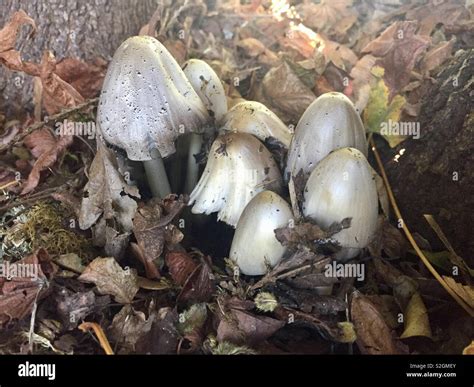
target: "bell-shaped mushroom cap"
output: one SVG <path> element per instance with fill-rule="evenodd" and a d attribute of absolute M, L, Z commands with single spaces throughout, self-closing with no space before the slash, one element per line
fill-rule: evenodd
<path fill-rule="evenodd" d="M 363 123 L 353 104 L 343 93 L 331 92 L 320 96 L 307 108 L 297 125 L 289 151 L 285 178 L 289 173 L 294 177 L 301 169 L 306 175 L 312 172 L 317 163 L 334 150 L 345 147 L 352 147 L 358 149 L 366 156 L 368 150 Z"/>
<path fill-rule="evenodd" d="M 303 215 L 312 219 L 320 226 L 324 228 L 328 227 L 335 222 L 339 222 L 348 217 L 352 218 L 350 227 L 341 231 L 332 237 L 340 243 L 344 250 L 335 257 L 342 259 L 348 259 L 357 255 L 361 249 L 367 246 L 376 229 L 378 213 L 378 199 L 376 186 L 372 170 L 364 155 L 359 150 L 352 148 L 343 148 L 332 152 L 321 161 L 312 172 L 307 182 L 304 193 Z"/>
<path fill-rule="evenodd" d="M 201 99 L 208 110 L 212 112 L 216 122 L 220 122 L 226 113 L 227 111 L 227 101 L 225 91 L 221 81 L 211 66 L 206 63 L 205 61 L 197 59 L 189 59 L 183 66 L 183 71 L 194 89 Z"/>
<path fill-rule="evenodd" d="M 225 130 L 252 134 L 263 141 L 270 137 L 274 138 L 283 144 L 288 149 L 293 135 L 289 127 L 280 120 L 277 115 L 261 103 L 254 101 L 244 101 L 237 104 L 231 108 L 225 116 L 222 128 Z"/>
<path fill-rule="evenodd" d="M 209 214 L 218 211 L 218 219 L 234 227 L 237 223 L 243 210 L 249 201 L 257 194 L 266 189 L 279 192 L 282 186 L 282 181 L 279 169 L 271 154 L 260 141 L 251 135 L 243 133 L 228 133 L 218 137 L 212 145 L 205 169 L 198 183 L 191 194 L 189 204 L 194 204 L 191 212 Z"/>
<path fill-rule="evenodd" d="M 136 36 L 128 39 L 118 48 L 109 66 L 103 86 L 98 109 L 97 118 L 99 129 L 106 141 L 125 150 L 129 159 L 139 161 L 152 160 L 151 152 L 155 147 L 163 158 L 175 152 L 174 140 L 182 133 L 201 131 L 209 118 L 205 106 L 190 84 L 177 62 L 159 41 L 149 36 Z"/>
<path fill-rule="evenodd" d="M 278 228 L 288 226 L 289 222 L 293 217 L 290 206 L 276 193 L 269 191 L 263 191 L 254 197 L 246 206 L 238 222 L 232 243 L 230 253 L 230 258 L 238 265 L 241 272 L 247 275 L 262 275 L 266 273 L 269 267 L 274 267 L 282 258 L 286 249 L 276 238 L 274 230 Z"/>

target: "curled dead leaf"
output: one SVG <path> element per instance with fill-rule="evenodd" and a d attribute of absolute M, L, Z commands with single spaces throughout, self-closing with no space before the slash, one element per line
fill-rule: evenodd
<path fill-rule="evenodd" d="M 113 296 L 116 302 L 124 304 L 128 304 L 132 301 L 139 289 L 137 282 L 137 275 L 135 269 L 122 269 L 113 257 L 108 257 L 104 258 L 100 257 L 93 260 L 86 268 L 79 278 L 80 281 L 92 283 L 96 285 L 98 290 L 101 294 L 107 294 Z"/>

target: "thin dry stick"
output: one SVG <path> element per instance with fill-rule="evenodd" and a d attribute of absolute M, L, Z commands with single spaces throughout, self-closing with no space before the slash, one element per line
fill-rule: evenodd
<path fill-rule="evenodd" d="M 58 113 L 49 117 L 43 121 L 37 122 L 29 126 L 24 130 L 20 133 L 15 136 L 8 144 L 4 144 L 0 146 L 0 152 L 5 150 L 9 147 L 21 141 L 28 135 L 32 133 L 32 132 L 41 128 L 50 122 L 60 120 L 67 117 L 71 114 L 75 112 L 79 111 L 94 104 L 98 102 L 99 98 L 93 98 L 83 103 L 67 109 L 65 109 Z"/>
<path fill-rule="evenodd" d="M 391 204 L 398 219 L 402 221 L 403 229 L 406 236 L 412 246 L 424 264 L 434 277 L 460 306 L 472 317 L 474 317 L 474 310 L 467 304 L 453 291 L 442 277 L 438 274 L 436 270 L 431 264 L 417 244 L 403 219 L 400 211 L 395 199 L 382 162 L 374 141 L 370 137 L 370 144 L 384 181 L 389 197 Z"/>
<path fill-rule="evenodd" d="M 103 330 L 97 323 L 91 322 L 83 322 L 83 323 L 78 326 L 80 327 L 78 327 L 81 331 L 86 332 L 90 330 L 93 330 L 97 337 L 99 341 L 101 346 L 104 350 L 107 355 L 113 355 L 114 353 L 106 336 Z"/>

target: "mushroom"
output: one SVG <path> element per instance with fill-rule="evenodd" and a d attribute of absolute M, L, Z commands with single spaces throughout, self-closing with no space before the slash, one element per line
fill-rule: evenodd
<path fill-rule="evenodd" d="M 205 106 L 190 84 L 177 62 L 159 41 L 149 36 L 136 36 L 128 39 L 118 48 L 108 68 L 100 97 L 97 118 L 99 132 L 107 142 L 125 150 L 130 160 L 143 161 L 151 191 L 156 196 L 163 197 L 171 192 L 162 159 L 176 152 L 174 142 L 180 134 L 202 131 L 209 118 Z"/>
<path fill-rule="evenodd" d="M 247 133 L 251 134 L 263 141 L 269 138 L 273 138 L 277 140 L 287 149 L 290 145 L 292 133 L 288 126 L 281 121 L 276 114 L 261 103 L 254 101 L 244 101 L 237 104 L 232 107 L 225 116 L 222 127 L 223 130 Z"/>
<path fill-rule="evenodd" d="M 183 71 L 192 86 L 208 110 L 214 118 L 216 122 L 220 122 L 227 112 L 227 101 L 225 91 L 221 81 L 213 69 L 205 61 L 197 59 L 189 59 L 183 66 Z"/>
<path fill-rule="evenodd" d="M 330 92 L 322 95 L 315 100 L 306 110 L 297 125 L 289 150 L 285 177 L 294 176 L 301 170 L 306 174 L 310 173 L 318 163 L 333 150 L 345 147 L 353 147 L 359 150 L 366 156 L 368 147 L 365 136 L 365 130 L 359 115 L 351 101 L 343 93 Z"/>
<path fill-rule="evenodd" d="M 311 173 L 304 191 L 303 212 L 304 216 L 310 218 L 323 228 L 328 227 L 335 222 L 339 222 L 346 218 L 352 218 L 350 227 L 342 230 L 332 237 L 342 246 L 342 250 L 336 254 L 336 259 L 345 260 L 355 257 L 361 250 L 367 246 L 376 229 L 378 214 L 378 202 L 377 191 L 372 169 L 363 153 L 353 148 L 342 148 L 332 152 L 321 161 L 317 165 Z"/>
<path fill-rule="evenodd" d="M 278 192 L 282 189 L 282 181 L 279 169 L 271 154 L 260 141 L 251 135 L 244 133 L 228 133 L 218 137 L 212 144 L 205 169 L 198 183 L 190 196 L 189 205 L 193 205 L 192 213 L 197 214 L 218 212 L 218 218 L 231 226 L 235 227 L 242 212 L 249 201 L 257 194 L 266 189 Z"/>
<path fill-rule="evenodd" d="M 293 216 L 290 206 L 276 193 L 269 191 L 263 191 L 256 195 L 246 206 L 237 224 L 230 251 L 230 258 L 236 263 L 243 274 L 250 275 L 262 275 L 266 273 L 269 267 L 273 267 L 281 260 L 287 249 L 276 238 L 274 230 L 288 225 Z"/>
<path fill-rule="evenodd" d="M 195 91 L 201 99 L 209 113 L 214 118 L 215 122 L 220 122 L 227 111 L 227 102 L 224 88 L 218 76 L 212 68 L 204 61 L 197 59 L 189 59 L 183 66 L 183 71 Z M 197 183 L 199 171 L 199 166 L 196 160 L 195 155 L 201 151 L 203 141 L 202 134 L 196 133 L 191 133 L 189 143 L 186 178 L 184 191 L 189 194 Z"/>

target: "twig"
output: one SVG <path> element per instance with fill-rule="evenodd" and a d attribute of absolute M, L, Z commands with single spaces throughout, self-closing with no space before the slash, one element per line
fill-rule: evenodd
<path fill-rule="evenodd" d="M 106 336 L 102 328 L 97 323 L 91 322 L 83 322 L 78 327 L 81 331 L 86 332 L 90 330 L 93 330 L 97 337 L 99 341 L 101 346 L 104 350 L 107 355 L 113 355 L 114 353 Z"/>
<path fill-rule="evenodd" d="M 402 217 L 401 213 L 397 204 L 387 176 L 382 162 L 374 141 L 370 137 L 370 144 L 384 181 L 389 197 L 391 204 L 398 219 L 402 221 L 402 227 L 405 234 L 410 243 L 424 264 L 434 277 L 459 305 L 472 317 L 474 317 L 474 310 L 457 295 L 450 287 L 431 264 L 417 244 Z"/>
<path fill-rule="evenodd" d="M 21 141 L 28 135 L 32 133 L 32 132 L 41 128 L 50 122 L 60 120 L 67 117 L 71 114 L 75 112 L 79 111 L 94 104 L 98 102 L 99 98 L 94 98 L 80 104 L 70 108 L 63 110 L 55 115 L 49 116 L 44 120 L 33 124 L 29 126 L 20 133 L 15 136 L 8 144 L 4 144 L 0 146 L 0 152 L 6 150 L 11 146 Z"/>

